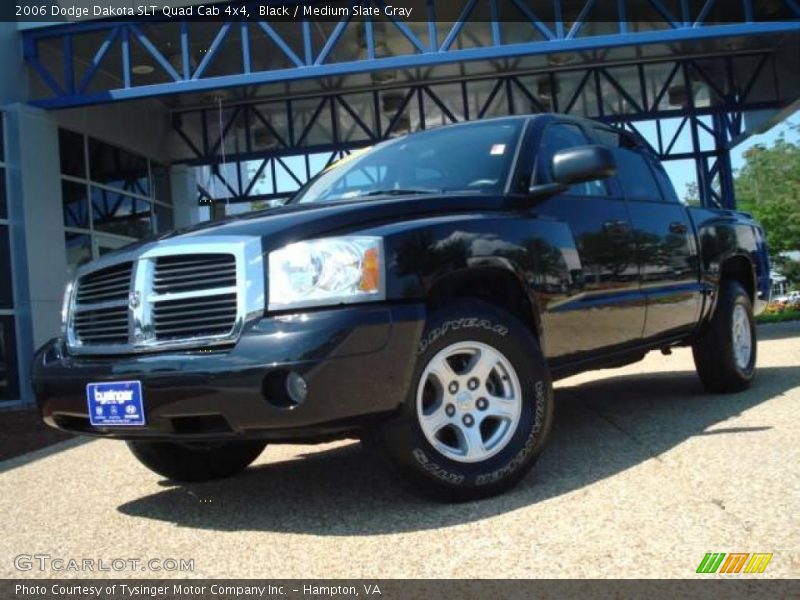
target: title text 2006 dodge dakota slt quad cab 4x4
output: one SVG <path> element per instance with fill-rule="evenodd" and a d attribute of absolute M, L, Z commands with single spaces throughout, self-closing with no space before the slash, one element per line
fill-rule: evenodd
<path fill-rule="evenodd" d="M 651 350 L 691 344 L 699 376 L 710 391 L 732 392 L 746 388 L 755 373 L 756 337 L 753 315 L 762 310 L 769 292 L 769 269 L 763 231 L 749 216 L 733 211 L 683 207 L 654 153 L 641 140 L 595 122 L 542 114 L 458 124 L 390 140 L 349 157 L 310 180 L 286 206 L 196 227 L 119 251 L 80 268 L 65 297 L 63 338 L 51 340 L 35 356 L 31 377 L 43 418 L 51 425 L 73 432 L 127 440 L 135 456 L 153 471 L 177 480 L 196 481 L 231 475 L 253 462 L 268 442 L 311 441 L 358 435 L 416 489 L 438 498 L 461 501 L 507 490 L 529 470 L 547 439 L 553 413 L 552 380 L 585 370 L 618 366 L 640 359 Z"/>

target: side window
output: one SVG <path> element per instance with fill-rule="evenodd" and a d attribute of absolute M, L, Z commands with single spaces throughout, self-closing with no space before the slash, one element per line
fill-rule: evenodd
<path fill-rule="evenodd" d="M 619 147 L 615 152 L 618 170 L 617 177 L 621 184 L 626 198 L 633 200 L 650 200 L 661 201 L 661 193 L 647 160 L 643 155 L 638 152 Z"/>
<path fill-rule="evenodd" d="M 550 182 L 552 160 L 555 153 L 562 150 L 590 144 L 589 140 L 581 129 L 574 125 L 561 123 L 548 126 L 543 135 L 537 157 L 535 171 L 535 180 L 540 183 Z M 607 184 L 603 179 L 572 185 L 567 193 L 575 195 L 588 196 L 608 196 Z"/>
<path fill-rule="evenodd" d="M 663 167 L 659 164 L 657 165 L 653 165 L 653 170 L 662 194 L 664 200 L 671 203 L 680 203 L 680 200 L 669 177 Z"/>
<path fill-rule="evenodd" d="M 612 148 L 617 148 L 622 145 L 620 133 L 611 129 L 603 128 L 593 128 L 595 134 L 600 142 Z"/>

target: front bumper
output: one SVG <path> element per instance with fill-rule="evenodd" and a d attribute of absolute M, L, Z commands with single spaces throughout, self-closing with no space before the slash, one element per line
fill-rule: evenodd
<path fill-rule="evenodd" d="M 32 384 L 43 419 L 51 426 L 78 433 L 128 439 L 223 439 L 244 437 L 287 438 L 321 435 L 354 428 L 367 417 L 390 413 L 402 405 L 414 368 L 415 356 L 425 317 L 424 305 L 416 304 L 367 305 L 264 318 L 248 326 L 234 347 L 132 356 L 99 357 L 67 355 L 61 340 L 52 340 L 35 354 L 31 372 Z M 124 381 L 141 380 L 147 425 L 143 427 L 94 427 L 90 425 L 85 386 L 91 382 Z M 290 370 L 300 374 L 307 381 L 307 397 L 300 405 L 288 402 L 283 383 Z"/>

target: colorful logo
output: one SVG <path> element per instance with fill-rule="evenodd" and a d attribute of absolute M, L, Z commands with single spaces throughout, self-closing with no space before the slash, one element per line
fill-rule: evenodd
<path fill-rule="evenodd" d="M 750 574 L 763 573 L 774 555 L 770 553 L 706 553 L 696 571 L 697 573 L 708 574 L 736 574 L 743 573 Z"/>

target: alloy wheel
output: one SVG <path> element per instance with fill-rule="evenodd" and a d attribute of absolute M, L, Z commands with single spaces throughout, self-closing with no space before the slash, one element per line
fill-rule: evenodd
<path fill-rule="evenodd" d="M 518 427 L 522 404 L 522 392 L 518 376 L 510 361 L 498 350 L 484 343 L 468 341 L 451 344 L 431 358 L 421 376 L 416 397 L 417 414 L 423 433 L 430 444 L 444 456 L 455 461 L 468 463 L 484 461 L 501 451 L 512 438 Z"/>

